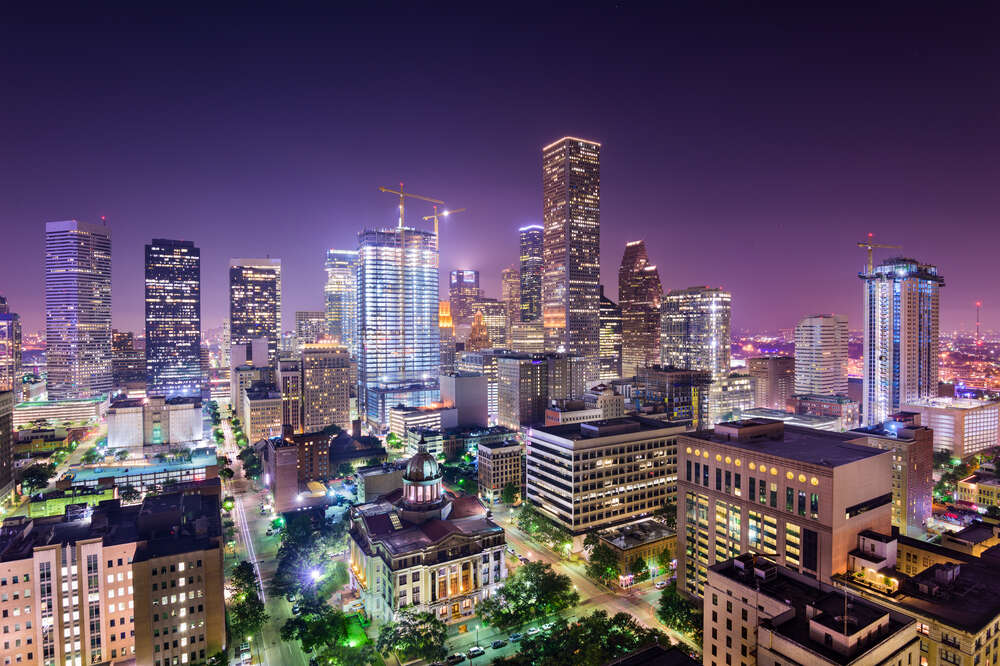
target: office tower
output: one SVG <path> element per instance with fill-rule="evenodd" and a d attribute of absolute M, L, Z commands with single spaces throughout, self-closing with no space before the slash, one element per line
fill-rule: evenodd
<path fill-rule="evenodd" d="M 580 400 L 585 390 L 585 373 L 588 367 L 583 358 L 562 354 L 522 354 L 508 353 L 497 357 L 497 393 L 498 405 L 497 420 L 499 425 L 518 431 L 521 426 L 544 423 L 546 408 L 551 400 Z"/>
<path fill-rule="evenodd" d="M 709 371 L 715 379 L 728 375 L 730 368 L 731 341 L 730 334 L 731 294 L 721 289 L 701 286 L 680 290 L 671 290 L 664 298 L 662 310 L 662 364 L 679 368 Z"/>
<path fill-rule="evenodd" d="M 937 395 L 938 380 L 939 290 L 945 283 L 935 266 L 921 264 L 912 259 L 896 258 L 885 261 L 870 272 L 860 276 L 864 281 L 865 326 L 863 346 L 864 396 L 862 407 L 863 420 L 866 425 L 875 425 L 884 422 L 904 404 Z"/>
<path fill-rule="evenodd" d="M 549 349 L 583 357 L 592 365 L 587 374 L 587 381 L 597 380 L 598 376 L 600 293 L 600 143 L 569 137 L 565 137 L 543 148 L 543 250 L 542 313 Z"/>
<path fill-rule="evenodd" d="M 505 329 L 505 338 L 509 341 L 512 336 L 512 328 L 514 323 L 520 323 L 520 306 L 521 302 L 520 289 L 520 274 L 517 268 L 509 267 L 502 270 L 501 275 L 501 303 L 503 303 L 506 320 Z"/>
<path fill-rule="evenodd" d="M 442 372 L 440 379 L 441 404 L 457 409 L 457 418 L 456 425 L 462 427 L 486 427 L 489 421 L 487 396 L 488 392 L 486 376 L 479 374 L 456 372 L 446 373 Z"/>
<path fill-rule="evenodd" d="M 644 240 L 627 242 L 619 270 L 619 306 L 622 316 L 622 374 L 627 377 L 634 376 L 638 367 L 658 364 L 660 357 L 660 311 L 663 292 L 656 266 L 650 264 Z"/>
<path fill-rule="evenodd" d="M 319 311 L 295 311 L 295 338 L 296 350 L 301 350 L 304 345 L 320 342 L 328 337 L 328 326 L 325 312 Z M 338 340 L 338 344 L 347 345 Z"/>
<path fill-rule="evenodd" d="M 474 318 L 477 312 L 482 314 L 483 324 L 486 329 L 489 341 L 489 347 L 502 348 L 507 347 L 507 304 L 490 298 L 479 298 L 472 306 Z"/>
<path fill-rule="evenodd" d="M 679 436 L 687 429 L 688 423 L 674 423 L 632 416 L 606 421 L 531 428 L 527 431 L 526 452 L 526 499 L 543 514 L 574 535 L 574 551 L 582 548 L 582 535 L 588 532 L 632 521 L 664 505 L 668 498 L 668 478 L 671 468 L 676 474 L 676 466 L 668 462 L 676 457 Z M 600 474 L 600 491 L 594 484 L 595 474 Z"/>
<path fill-rule="evenodd" d="M 754 665 L 759 664 L 809 664 L 813 666 L 874 666 L 878 664 L 906 664 L 915 666 L 927 660 L 921 657 L 922 643 L 917 631 L 918 624 L 908 615 L 813 579 L 758 555 L 747 553 L 725 560 L 709 568 L 706 585 L 703 628 L 705 663 Z"/>
<path fill-rule="evenodd" d="M 316 343 L 303 346 L 301 354 L 302 386 L 303 431 L 307 433 L 317 432 L 333 424 L 348 431 L 351 425 L 350 412 L 350 357 L 346 348 L 336 343 Z"/>
<path fill-rule="evenodd" d="M 123 387 L 131 383 L 146 383 L 146 373 L 145 350 L 136 347 L 133 333 L 112 330 L 112 367 L 113 383 L 115 387 Z"/>
<path fill-rule="evenodd" d="M 511 328 L 507 346 L 511 351 L 523 353 L 543 353 L 545 348 L 545 332 L 540 318 L 529 322 L 514 322 Z"/>
<path fill-rule="evenodd" d="M 857 443 L 893 452 L 892 472 L 892 525 L 906 536 L 922 539 L 926 536 L 927 522 L 931 516 L 932 508 L 934 431 L 925 426 L 889 421 L 884 424 L 851 430 L 850 434 L 858 436 Z"/>
<path fill-rule="evenodd" d="M 46 351 L 48 398 L 54 400 L 89 397 L 109 393 L 112 387 L 111 324 L 111 231 L 107 226 L 70 220 L 46 223 Z"/>
<path fill-rule="evenodd" d="M 465 344 L 465 349 L 472 351 L 476 351 L 486 349 L 493 349 L 490 339 L 489 332 L 486 326 L 482 310 L 477 310 L 474 314 L 470 331 L 468 338 Z"/>
<path fill-rule="evenodd" d="M 712 376 L 708 372 L 657 366 L 640 367 L 633 384 L 632 398 L 641 412 L 653 415 L 663 414 L 666 419 L 673 421 L 690 420 L 695 429 L 710 427 L 708 403 Z"/>
<path fill-rule="evenodd" d="M 755 395 L 754 406 L 758 408 L 765 408 L 785 411 L 795 386 L 795 359 L 791 357 L 769 356 L 752 358 L 747 360 L 747 369 L 749 376 L 753 378 Z"/>
<path fill-rule="evenodd" d="M 225 318 L 222 325 L 222 339 L 220 345 L 220 357 L 221 361 L 220 366 L 227 372 L 232 367 L 231 360 L 231 341 L 230 322 L 228 318 Z"/>
<path fill-rule="evenodd" d="M 230 313 L 230 341 L 232 346 L 249 344 L 256 338 L 267 337 L 267 360 L 247 357 L 256 366 L 270 365 L 276 362 L 281 336 L 281 259 L 263 258 L 237 258 L 229 260 Z"/>
<path fill-rule="evenodd" d="M 518 497 L 523 495 L 523 473 L 524 469 L 523 448 L 520 442 L 513 435 L 510 439 L 498 442 L 480 442 L 477 447 L 477 464 L 478 494 L 481 501 L 488 506 L 502 502 L 503 491 L 509 485 L 515 486 Z"/>
<path fill-rule="evenodd" d="M 356 310 L 357 292 L 357 276 L 358 254 L 357 250 L 341 250 L 331 249 L 327 251 L 325 266 L 327 278 L 324 290 L 326 305 L 325 309 L 328 326 L 328 333 L 334 340 L 347 347 L 353 358 L 357 358 L 357 314 Z"/>
<path fill-rule="evenodd" d="M 807 395 L 830 396 L 835 395 L 847 396 L 848 386 L 848 320 L 844 315 L 810 315 L 799 321 L 795 329 L 795 394 Z"/>
<path fill-rule="evenodd" d="M 449 294 L 451 306 L 451 314 L 456 326 L 467 326 L 471 324 L 474 314 L 473 304 L 481 297 L 479 270 L 453 270 L 450 274 L 450 287 Z"/>
<path fill-rule="evenodd" d="M 466 373 L 483 375 L 487 382 L 487 396 L 488 414 L 491 422 L 497 418 L 498 408 L 497 359 L 506 353 L 500 350 L 464 350 L 456 353 L 456 371 Z"/>
<path fill-rule="evenodd" d="M 946 451 L 954 458 L 965 460 L 974 455 L 1000 445 L 1000 401 L 965 398 L 930 397 L 905 403 L 902 409 L 919 415 L 918 424 L 931 428 L 934 433 L 934 451 Z"/>
<path fill-rule="evenodd" d="M 14 435 L 13 414 L 14 404 L 20 401 L 15 391 L 11 390 L 1 390 L 0 395 L 0 489 L 8 496 L 7 486 L 12 482 L 13 464 L 13 439 Z"/>
<path fill-rule="evenodd" d="M 22 346 L 20 317 L 16 314 L 10 312 L 6 298 L 0 294 L 0 391 L 19 391 L 21 382 L 21 356 Z"/>
<path fill-rule="evenodd" d="M 230 405 L 235 416 L 242 421 L 247 420 L 244 411 L 244 397 L 247 390 L 259 383 L 267 383 L 270 379 L 268 369 L 246 365 L 240 365 L 231 369 L 230 376 Z"/>
<path fill-rule="evenodd" d="M 544 269 L 543 248 L 544 227 L 540 225 L 529 225 L 519 229 L 520 239 L 520 318 L 523 323 L 541 319 L 542 278 Z"/>
<path fill-rule="evenodd" d="M 740 419 L 744 411 L 753 409 L 755 405 L 755 380 L 747 374 L 732 373 L 714 380 L 709 388 L 708 397 L 709 422 L 713 424 Z"/>
<path fill-rule="evenodd" d="M 439 301 L 438 320 L 440 347 L 440 373 L 445 374 L 451 372 L 455 369 L 457 347 L 454 331 L 453 321 L 450 312 L 450 301 Z"/>
<path fill-rule="evenodd" d="M 600 304 L 599 315 L 600 331 L 599 335 L 600 381 L 611 381 L 622 377 L 622 352 L 623 342 L 622 337 L 623 315 L 620 307 L 605 296 L 603 285 L 600 285 Z"/>
<path fill-rule="evenodd" d="M 847 569 L 849 547 L 865 529 L 888 533 L 891 522 L 891 452 L 851 442 L 853 435 L 792 426 L 768 419 L 748 419 L 678 436 L 678 499 L 677 520 L 678 588 L 687 594 L 701 598 L 709 567 L 749 551 L 771 557 L 778 563 L 824 582 Z"/>
<path fill-rule="evenodd" d="M 370 423 L 381 428 L 387 426 L 387 410 L 401 402 L 409 406 L 424 406 L 439 399 L 438 380 L 440 359 L 437 239 L 433 233 L 405 227 L 380 230 L 368 230 L 359 234 L 358 303 L 359 358 L 358 371 L 360 409 Z"/>
<path fill-rule="evenodd" d="M 281 435 L 283 431 L 282 419 L 283 415 L 282 395 L 277 386 L 267 383 L 258 382 L 243 391 L 243 403 L 242 414 L 243 428 L 249 443 L 252 445 L 264 438 Z"/>
<path fill-rule="evenodd" d="M 194 397 L 201 395 L 202 379 L 200 354 L 201 340 L 200 250 L 190 241 L 155 239 L 145 247 L 145 354 L 147 380 L 147 394 L 163 396 L 169 398 L 177 396 Z"/>
<path fill-rule="evenodd" d="M 282 425 L 290 427 L 292 433 L 303 433 L 302 418 L 303 414 L 302 403 L 302 363 L 301 358 L 283 357 L 278 360 L 277 375 L 277 384 L 282 396 Z"/>

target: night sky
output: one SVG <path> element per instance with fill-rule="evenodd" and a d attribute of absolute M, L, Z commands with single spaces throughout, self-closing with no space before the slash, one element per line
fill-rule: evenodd
<path fill-rule="evenodd" d="M 322 309 L 323 259 L 327 247 L 354 248 L 361 227 L 394 226 L 396 200 L 376 188 L 406 182 L 406 188 L 470 210 L 446 223 L 441 240 L 442 298 L 450 268 L 479 268 L 488 294 L 499 295 L 499 270 L 517 259 L 517 226 L 540 221 L 541 209 L 540 147 L 567 134 L 602 141 L 602 272 L 608 293 L 617 299 L 616 274 L 626 240 L 645 238 L 666 289 L 700 284 L 723 285 L 733 292 L 734 328 L 779 329 L 817 311 L 846 313 L 859 329 L 863 252 L 853 245 L 870 231 L 922 261 L 937 264 L 949 285 L 942 291 L 942 329 L 973 325 L 975 299 L 984 300 L 984 324 L 999 329 L 1000 85 L 999 4 L 946 3 L 934 10 L 909 3 L 872 9 L 731 9 L 679 3 L 654 11 L 636 2 L 545 9 L 546 3 L 385 4 L 346 3 L 285 14 L 285 2 L 231 14 L 190 15 L 122 5 L 101 16 L 47 4 L 44 16 L 0 15 L 0 249 L 0 289 L 31 331 L 43 327 L 43 234 L 45 220 L 106 218 L 113 229 L 113 299 L 115 327 L 142 331 L 142 245 L 154 237 L 190 239 L 202 248 L 203 327 L 218 326 L 227 314 L 227 258 L 270 255 L 284 260 L 284 324 L 289 329 L 295 310 Z M 430 212 L 424 204 L 412 204 L 410 220 Z"/>

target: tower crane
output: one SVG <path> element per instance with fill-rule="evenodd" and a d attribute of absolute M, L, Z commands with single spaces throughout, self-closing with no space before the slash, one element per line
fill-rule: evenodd
<path fill-rule="evenodd" d="M 439 226 L 439 217 L 447 217 L 454 214 L 466 211 L 466 208 L 462 208 L 451 210 L 445 209 L 439 213 L 437 205 L 434 205 L 434 212 L 432 215 L 424 216 L 422 219 L 426 221 L 433 219 L 434 223 L 434 233 L 436 238 L 438 236 Z"/>
<path fill-rule="evenodd" d="M 394 194 L 399 196 L 399 219 L 398 226 L 403 228 L 405 217 L 405 198 L 412 198 L 421 200 L 436 204 L 444 205 L 443 201 L 416 194 L 404 192 L 402 181 L 399 185 L 399 191 L 384 187 L 379 186 L 379 191 Z"/>
<path fill-rule="evenodd" d="M 901 246 L 888 244 L 876 243 L 873 240 L 873 233 L 867 233 L 867 241 L 859 242 L 857 243 L 857 247 L 867 250 L 867 274 L 871 274 L 873 271 L 873 248 L 890 249 L 901 249 Z"/>

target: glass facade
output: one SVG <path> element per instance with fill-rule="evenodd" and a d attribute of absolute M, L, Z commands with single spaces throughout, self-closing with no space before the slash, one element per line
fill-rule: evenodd
<path fill-rule="evenodd" d="M 662 309 L 662 350 L 661 361 L 665 366 L 710 372 L 714 380 L 728 375 L 730 367 L 731 342 L 730 334 L 731 294 L 718 288 L 693 287 L 688 289 L 670 291 L 664 298 Z"/>
<path fill-rule="evenodd" d="M 336 341 L 348 348 L 352 358 L 357 358 L 357 317 L 356 308 L 358 252 L 354 250 L 346 250 L 328 249 L 326 257 L 325 267 L 327 278 L 324 289 L 325 303 L 325 311 L 329 335 Z"/>
<path fill-rule="evenodd" d="M 660 314 L 662 294 L 662 287 L 656 266 L 650 264 L 644 240 L 627 243 L 619 269 L 619 305 L 622 315 L 622 373 L 627 377 L 635 375 L 636 369 L 657 364 L 660 359 Z"/>
<path fill-rule="evenodd" d="M 167 396 L 201 396 L 202 384 L 200 359 L 201 339 L 200 274 L 200 251 L 192 242 L 161 239 L 155 239 L 145 247 L 145 317 L 147 394 Z"/>
<path fill-rule="evenodd" d="M 542 282 L 543 266 L 543 229 L 542 225 L 529 225 L 519 229 L 520 243 L 520 320 L 525 322 L 534 321 L 540 317 L 541 311 Z"/>
<path fill-rule="evenodd" d="M 600 354 L 600 381 L 611 381 L 622 377 L 622 313 L 618 305 L 606 297 L 602 285 L 600 289 L 600 336 L 599 340 Z"/>
<path fill-rule="evenodd" d="M 231 259 L 229 268 L 230 290 L 230 345 L 247 344 L 258 338 L 267 337 L 268 365 L 275 363 L 279 346 L 281 329 L 281 263 L 279 259 L 258 258 L 254 259 Z M 266 365 L 259 359 L 249 359 L 256 365 Z"/>
<path fill-rule="evenodd" d="M 21 351 L 22 347 L 20 318 L 16 313 L 10 313 L 5 297 L 0 296 L 0 391 L 20 390 L 21 360 Z"/>

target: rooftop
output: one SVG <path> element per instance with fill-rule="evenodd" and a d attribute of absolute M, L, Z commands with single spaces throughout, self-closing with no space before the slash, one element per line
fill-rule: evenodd
<path fill-rule="evenodd" d="M 674 532 L 668 529 L 659 522 L 652 519 L 648 519 L 635 523 L 623 525 L 599 532 L 597 536 L 621 550 L 628 550 L 674 536 Z"/>
<path fill-rule="evenodd" d="M 538 433 L 573 441 L 615 436 L 636 433 L 650 433 L 656 431 L 674 428 L 681 428 L 689 425 L 690 421 L 664 421 L 636 416 L 628 416 L 619 418 L 599 420 L 582 423 L 534 427 L 530 429 L 529 433 Z"/>
<path fill-rule="evenodd" d="M 921 408 L 954 409 L 966 410 L 992 406 L 995 407 L 1000 405 L 1000 401 L 983 400 L 970 398 L 940 397 L 931 397 L 906 403 L 905 407 L 916 408 Z"/>
<path fill-rule="evenodd" d="M 493 441 L 481 442 L 478 444 L 478 448 L 486 448 L 491 450 L 496 449 L 516 447 L 520 447 L 522 445 L 515 439 L 508 439 L 510 440 Z"/>
<path fill-rule="evenodd" d="M 217 458 L 213 449 L 195 449 L 190 461 L 156 463 L 147 465 L 132 463 L 128 465 L 113 466 L 72 466 L 66 473 L 63 478 L 68 478 L 74 483 L 81 483 L 91 481 L 96 481 L 102 478 L 141 474 L 149 474 L 190 469 L 195 469 L 217 464 Z"/>

